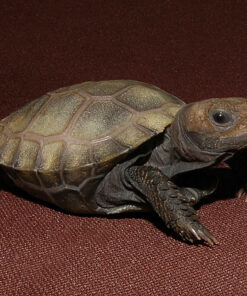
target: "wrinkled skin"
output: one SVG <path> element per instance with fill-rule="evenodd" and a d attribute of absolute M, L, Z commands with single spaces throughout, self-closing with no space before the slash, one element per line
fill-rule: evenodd
<path fill-rule="evenodd" d="M 247 146 L 247 100 L 243 98 L 225 98 L 223 99 L 211 99 L 187 105 L 180 110 L 170 128 L 167 132 L 168 139 L 156 147 L 153 151 L 148 161 L 142 164 L 131 166 L 125 170 L 125 175 L 131 185 L 145 197 L 168 227 L 172 229 L 181 239 L 193 243 L 197 241 L 205 242 L 210 245 L 218 244 L 217 239 L 201 224 L 193 206 L 216 189 L 217 180 L 210 176 L 207 190 L 198 188 L 183 188 L 176 184 L 176 176 L 182 176 L 186 172 L 197 170 L 207 171 L 216 166 L 220 162 L 224 160 L 228 160 L 238 152 L 244 150 Z"/>

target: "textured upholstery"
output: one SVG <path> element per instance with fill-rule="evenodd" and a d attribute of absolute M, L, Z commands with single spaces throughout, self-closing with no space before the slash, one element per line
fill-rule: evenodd
<path fill-rule="evenodd" d="M 12 1 L 2 0 L 0 7 L 0 118 L 4 117 L 24 104 L 50 90 L 88 80 L 123 79 L 132 79 L 154 84 L 188 102 L 211 97 L 247 96 L 247 20 L 247 2 L 238 0 L 213 1 L 179 0 L 175 1 L 161 0 L 133 0 L 33 1 Z M 7 188 L 1 180 L 0 205 L 0 295 L 6 296 L 47 295 L 236 295 L 247 295 L 247 205 L 243 199 L 226 198 L 229 194 L 214 196 L 215 201 L 206 203 L 199 210 L 201 219 L 220 241 L 220 245 L 215 247 L 193 246 L 182 243 L 170 236 L 158 218 L 151 214 L 118 216 L 107 219 L 100 217 L 82 217 L 68 214 L 34 201 L 24 193 L 14 188 Z"/>

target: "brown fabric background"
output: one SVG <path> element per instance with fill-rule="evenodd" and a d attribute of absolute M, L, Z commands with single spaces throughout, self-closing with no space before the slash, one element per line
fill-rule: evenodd
<path fill-rule="evenodd" d="M 188 102 L 210 97 L 247 96 L 247 2 L 243 0 L 205 1 L 188 0 L 172 1 L 120 0 L 20 1 L 1 0 L 0 9 L 0 118 L 4 117 L 24 104 L 48 91 L 59 87 L 89 80 L 118 79 L 134 79 L 154 84 L 174 94 Z M 9 191 L 3 183 L 0 195 L 0 295 L 183 295 L 247 295 L 247 205 L 243 198 L 234 199 L 217 196 L 214 203 L 207 203 L 199 210 L 202 221 L 222 243 L 214 248 L 186 245 L 167 235 L 165 229 L 155 215 L 130 215 L 119 218 L 81 217 L 66 214 L 33 201 L 20 191 L 13 188 Z"/>

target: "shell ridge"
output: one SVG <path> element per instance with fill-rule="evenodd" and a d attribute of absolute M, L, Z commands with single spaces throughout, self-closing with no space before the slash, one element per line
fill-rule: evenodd
<path fill-rule="evenodd" d="M 69 135 L 69 131 L 72 131 L 73 127 L 76 123 L 83 111 L 85 111 L 94 101 L 91 97 L 87 97 L 85 102 L 83 102 L 75 113 L 72 117 L 68 123 L 68 124 L 63 134 L 67 135 L 68 133 Z M 72 138 L 71 135 L 70 137 Z"/>
<path fill-rule="evenodd" d="M 114 98 L 121 95 L 126 92 L 130 89 L 136 86 L 136 84 L 132 84 L 134 85 L 130 85 L 123 88 L 117 91 L 113 94 L 111 96 Z"/>
<path fill-rule="evenodd" d="M 69 133 L 73 125 L 77 120 L 81 114 L 92 102 L 88 98 L 87 101 L 83 102 L 69 122 L 68 125 L 63 133 L 57 135 L 47 136 L 45 137 L 32 132 L 25 132 L 27 131 L 25 130 L 29 128 L 29 124 L 27 127 L 24 131 L 16 133 L 13 133 L 9 131 L 7 127 L 5 133 L 9 134 L 10 135 L 15 135 L 15 137 L 24 137 L 24 139 L 37 140 L 35 141 L 40 142 L 44 140 L 46 142 L 54 142 L 58 140 L 63 140 L 66 136 L 66 141 L 77 143 L 89 144 L 91 142 L 87 141 L 79 140 L 70 136 Z M 44 104 L 42 106 L 45 108 Z M 42 111 L 41 108 L 40 111 Z M 36 117 L 36 116 L 37 115 L 33 116 Z"/>
<path fill-rule="evenodd" d="M 36 175 L 40 183 L 40 186 L 35 186 L 34 184 L 28 183 L 29 185 L 33 185 L 37 188 L 34 188 L 34 189 L 45 192 L 46 196 L 50 199 L 48 200 L 53 204 L 57 205 L 56 201 L 53 197 L 52 195 L 49 191 L 44 185 L 41 179 L 38 174 L 38 172 L 36 172 Z"/>
<path fill-rule="evenodd" d="M 124 103 L 120 102 L 117 98 L 113 97 L 112 96 L 112 101 L 117 105 L 134 114 L 136 114 L 140 113 L 140 112 L 136 110 Z"/>
<path fill-rule="evenodd" d="M 47 95 L 49 95 L 49 96 L 46 101 L 42 104 L 36 113 L 35 115 L 34 113 L 34 115 L 28 124 L 22 132 L 19 133 L 22 135 L 30 128 L 32 124 L 35 120 L 36 118 L 47 105 L 49 105 L 50 101 L 52 101 L 53 97 L 48 93 Z"/>
<path fill-rule="evenodd" d="M 3 154 L 7 152 L 8 154 L 8 151 L 6 149 L 8 146 L 11 140 L 18 141 L 17 148 L 16 146 L 13 152 L 12 150 L 12 155 L 10 159 L 9 160 L 10 163 L 6 163 L 4 164 L 8 167 L 12 167 L 13 161 L 14 158 L 17 150 L 19 149 L 20 145 L 21 138 L 19 137 L 12 137 L 8 135 L 7 134 L 5 141 L 5 142 L 2 146 L 0 150 L 0 164 L 4 158 Z"/>
<path fill-rule="evenodd" d="M 120 142 L 116 139 L 115 138 L 111 138 L 112 142 L 113 142 L 120 147 L 124 149 L 126 150 L 124 150 L 119 154 L 122 154 L 127 153 L 130 149 L 130 147 L 129 146 L 124 144 Z"/>
<path fill-rule="evenodd" d="M 138 129 L 143 132 L 147 134 L 147 135 L 152 137 L 156 135 L 156 132 L 140 124 L 136 123 L 132 124 Z"/>
<path fill-rule="evenodd" d="M 4 122 L 4 127 L 3 131 L 1 132 L 4 134 L 8 137 L 8 139 L 14 136 L 14 137 L 18 138 L 26 139 L 26 135 L 29 134 L 26 132 L 36 118 L 36 117 L 42 110 L 50 102 L 51 98 L 51 96 L 47 98 L 47 99 L 39 108 L 27 125 L 23 131 L 19 132 L 12 132 L 8 127 L 8 121 L 5 122 L 3 121 L 1 121 L 1 123 Z M 40 141 L 40 136 L 38 141 L 39 143 Z M 30 138 L 32 139 L 32 135 Z"/>
<path fill-rule="evenodd" d="M 61 142 L 62 150 L 60 157 L 59 163 L 61 164 L 61 160 L 63 155 L 64 148 L 66 144 L 66 140 L 65 142 L 63 139 L 60 141 L 51 141 L 53 142 L 48 141 L 44 142 L 42 146 L 41 153 L 41 154 L 42 155 L 44 148 L 45 145 L 56 144 L 57 142 Z M 41 173 L 49 171 L 50 172 L 56 172 L 59 170 L 56 168 L 52 170 L 50 167 L 48 170 L 43 168 L 42 167 L 43 162 L 44 164 L 44 159 L 42 159 L 43 157 L 41 156 L 40 159 L 41 160 L 39 164 L 39 167 L 37 167 L 37 170 Z"/>
<path fill-rule="evenodd" d="M 6 135 L 6 138 L 4 144 L 1 146 L 0 151 L 0 161 L 1 163 L 1 159 L 2 153 L 5 149 L 9 140 L 10 136 L 9 138 L 9 135 Z"/>
<path fill-rule="evenodd" d="M 68 189 L 79 192 L 79 187 L 78 187 L 74 185 L 64 184 L 57 186 L 50 187 L 48 188 L 34 184 L 30 182 L 22 180 L 22 183 L 27 185 L 30 188 L 39 191 L 43 192 L 42 191 L 46 192 L 47 195 L 51 198 L 51 202 L 56 203 L 55 201 L 53 202 L 54 199 L 53 198 L 51 194 L 51 193 L 55 193 L 61 191 L 65 190 L 63 189 Z M 42 181 L 41 182 L 42 184 Z"/>
<path fill-rule="evenodd" d="M 12 159 L 11 165 L 9 165 L 14 167 L 14 168 L 16 167 L 16 163 L 19 157 L 21 149 L 21 147 L 23 143 L 23 138 L 21 135 L 20 140 L 18 146 L 16 150 Z"/>
<path fill-rule="evenodd" d="M 67 157 L 68 151 L 68 146 L 69 146 L 68 142 L 65 142 L 63 149 L 63 151 L 60 161 L 59 173 L 61 182 L 65 185 L 66 184 L 64 174 L 64 170 L 65 162 Z"/>
<path fill-rule="evenodd" d="M 115 129 L 115 131 L 110 135 L 104 136 L 106 137 L 99 138 L 95 140 L 91 141 L 91 144 L 96 144 L 100 142 L 102 142 L 113 139 L 113 137 L 114 137 L 119 134 L 123 132 L 129 127 L 129 123 L 128 122 L 124 124 L 121 128 Z"/>
<path fill-rule="evenodd" d="M 47 191 L 47 189 L 44 184 L 39 174 L 39 168 L 42 162 L 42 151 L 44 143 L 43 138 L 40 143 L 40 145 L 38 153 L 36 159 L 34 171 L 35 171 L 35 175 L 39 183 L 39 186 L 36 186 L 37 188 L 34 189 L 38 190 L 43 191 L 49 199 L 51 203 L 56 204 L 55 200 L 51 194 Z M 35 184 L 29 183 L 28 182 L 29 186 L 32 185 L 34 185 L 35 187 Z"/>

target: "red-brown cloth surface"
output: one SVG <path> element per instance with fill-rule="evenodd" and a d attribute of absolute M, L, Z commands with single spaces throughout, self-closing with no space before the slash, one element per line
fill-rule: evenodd
<path fill-rule="evenodd" d="M 64 86 L 90 80 L 123 79 L 132 79 L 154 84 L 189 102 L 211 97 L 247 96 L 247 2 L 238 0 L 213 1 L 173 0 L 140 1 L 134 0 L 33 1 L 14 1 L 0 0 L 0 118 L 4 117 L 24 104 L 48 91 Z M 247 295 L 247 205 L 243 198 L 227 198 L 223 195 L 214 197 L 215 201 L 206 204 L 198 210 L 202 221 L 220 241 L 220 245 L 213 247 L 187 245 L 167 235 L 165 228 L 155 215 L 129 215 L 119 218 L 85 217 L 70 215 L 33 201 L 22 192 L 13 188 L 8 191 L 1 180 L 0 204 L 0 295 L 6 296 L 47 295 L 190 295 Z"/>

